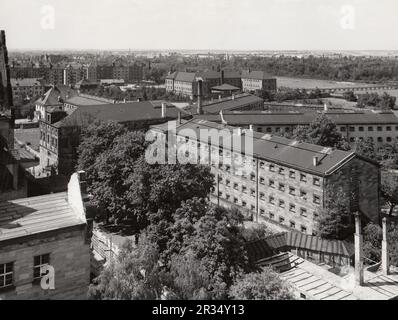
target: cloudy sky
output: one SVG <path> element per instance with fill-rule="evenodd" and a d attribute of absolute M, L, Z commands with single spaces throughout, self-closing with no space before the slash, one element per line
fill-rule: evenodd
<path fill-rule="evenodd" d="M 0 29 L 5 29 L 9 49 L 172 49 L 270 50 L 398 50 L 397 34 L 398 24 L 398 1 L 394 0 L 151 0 L 0 0 Z"/>

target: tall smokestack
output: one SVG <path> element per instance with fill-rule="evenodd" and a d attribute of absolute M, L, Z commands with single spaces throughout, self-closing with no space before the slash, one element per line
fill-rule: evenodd
<path fill-rule="evenodd" d="M 202 80 L 198 80 L 198 84 L 197 101 L 197 114 L 203 114 L 202 104 L 203 86 Z"/>
<path fill-rule="evenodd" d="M 385 216 L 382 220 L 382 232 L 383 236 L 382 243 L 382 270 L 384 275 L 388 275 L 389 273 L 389 254 L 387 236 L 387 219 Z"/>
<path fill-rule="evenodd" d="M 221 85 L 224 84 L 224 70 L 221 70 Z"/>
<path fill-rule="evenodd" d="M 358 212 L 357 212 L 353 215 L 355 215 L 355 233 L 354 237 L 355 247 L 355 281 L 356 285 L 361 286 L 363 285 L 364 281 L 363 260 L 363 248 L 362 250 L 363 240 L 361 230 L 361 223 L 360 216 Z"/>

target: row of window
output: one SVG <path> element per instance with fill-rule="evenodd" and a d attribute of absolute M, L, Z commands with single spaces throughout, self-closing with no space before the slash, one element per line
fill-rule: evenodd
<path fill-rule="evenodd" d="M 354 132 L 356 131 L 356 127 L 355 126 L 351 126 L 348 128 L 350 132 Z M 358 129 L 359 132 L 363 132 L 365 131 L 365 127 L 361 126 L 359 126 Z M 367 129 L 367 131 L 371 132 L 374 131 L 374 127 L 372 126 L 368 126 Z M 392 126 L 387 126 L 385 127 L 386 131 L 392 131 Z M 377 131 L 381 132 L 382 130 L 383 132 L 383 127 L 381 126 L 377 126 Z M 342 132 L 346 132 L 346 127 L 340 127 L 340 131 Z M 398 126 L 395 126 L 395 131 L 398 131 Z"/>
<path fill-rule="evenodd" d="M 384 142 L 384 141 L 383 137 L 377 137 L 377 142 Z M 386 142 L 392 142 L 392 137 L 386 137 Z M 355 142 L 356 137 L 351 137 L 350 140 L 350 142 Z M 375 138 L 371 137 L 366 138 L 373 142 Z M 363 140 L 365 138 L 361 137 L 358 137 L 359 140 Z M 396 138 L 398 141 L 398 136 Z"/>
<path fill-rule="evenodd" d="M 6 263 L 0 264 L 0 289 L 8 288 L 14 286 L 14 262 L 10 262 Z M 42 255 L 34 256 L 33 261 L 33 281 L 40 279 L 42 276 L 40 272 L 41 267 L 50 264 L 50 254 L 44 254 Z"/>
<path fill-rule="evenodd" d="M 239 184 L 235 182 L 234 184 L 233 182 L 233 189 L 240 191 L 243 193 L 247 194 L 248 193 L 247 186 L 243 185 L 239 188 Z M 299 195 L 303 200 L 307 200 L 307 192 L 304 190 L 300 189 L 299 191 Z M 319 195 L 313 194 L 313 203 L 317 204 L 321 204 L 321 199 Z M 289 194 L 293 196 L 296 196 L 296 188 L 289 186 Z M 279 191 L 285 192 L 286 188 L 284 183 L 279 183 L 278 188 Z M 276 188 L 275 181 L 270 179 L 269 182 L 269 187 L 274 188 Z M 250 196 L 255 197 L 256 192 L 254 188 L 250 188 Z M 225 179 L 225 184 L 228 188 L 229 187 L 231 186 L 231 182 L 229 179 Z M 262 192 L 260 192 L 259 195 L 260 200 L 265 200 L 265 194 Z M 269 203 L 274 204 L 273 202 L 273 198 L 271 195 L 269 198 Z M 223 184 L 223 178 L 219 178 L 220 184 Z"/>

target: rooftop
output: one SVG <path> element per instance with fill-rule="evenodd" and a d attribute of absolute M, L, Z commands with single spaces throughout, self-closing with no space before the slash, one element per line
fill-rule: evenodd
<path fill-rule="evenodd" d="M 75 211 L 67 201 L 67 192 L 58 193 L 41 196 L 8 201 L 0 202 L 0 242 L 12 239 L 65 228 L 68 227 L 83 225 L 86 223 Z"/>
<path fill-rule="evenodd" d="M 122 123 L 124 122 L 141 121 L 158 119 L 162 119 L 161 106 L 156 103 L 153 104 L 149 101 L 143 101 L 141 102 L 135 102 L 112 104 L 106 104 L 85 106 L 84 108 L 79 108 L 72 112 L 71 114 L 60 121 L 54 124 L 56 127 L 81 126 L 87 125 L 93 119 L 105 121 L 111 120 Z M 165 121 L 178 117 L 178 112 L 185 113 L 172 105 L 167 105 Z"/>
<path fill-rule="evenodd" d="M 20 86 L 23 87 L 44 86 L 43 85 L 40 79 L 36 78 L 28 78 L 16 79 L 12 78 L 10 79 L 11 83 L 11 86 L 14 87 Z"/>
<path fill-rule="evenodd" d="M 253 153 L 254 157 L 293 168 L 320 176 L 325 176 L 331 174 L 350 160 L 356 157 L 355 152 L 349 152 L 300 142 L 286 138 L 253 132 Z M 238 152 L 245 149 L 245 136 L 251 130 L 242 130 L 240 144 L 236 145 L 237 128 L 220 124 L 201 119 L 194 119 L 187 121 L 182 121 L 181 125 L 177 127 L 177 132 L 187 128 L 192 130 L 184 130 L 184 136 L 191 136 L 190 138 L 208 143 L 209 141 L 203 137 L 201 137 L 200 130 L 207 129 L 210 137 L 216 140 L 219 139 L 219 144 L 222 148 L 223 145 L 229 146 L 232 145 L 232 149 Z M 234 133 L 226 139 L 220 139 L 219 131 L 224 129 Z M 313 161 L 314 157 L 318 157 L 318 164 L 314 166 Z M 156 130 L 156 125 L 152 127 Z"/>
<path fill-rule="evenodd" d="M 50 106 L 62 104 L 60 100 L 64 101 L 73 96 L 77 95 L 77 91 L 67 86 L 63 85 L 55 85 L 50 88 L 47 92 L 36 101 L 36 104 L 38 104 L 46 106 Z"/>
<path fill-rule="evenodd" d="M 231 125 L 248 125 L 252 124 L 257 125 L 307 125 L 316 119 L 316 118 L 320 113 L 324 113 L 334 122 L 339 125 L 362 124 L 366 125 L 379 124 L 398 124 L 398 117 L 391 111 L 382 112 L 364 111 L 330 111 L 298 112 L 294 111 L 288 112 L 252 111 L 233 111 L 230 109 L 224 109 L 223 116 L 224 120 Z M 205 114 L 196 116 L 206 120 L 221 122 L 221 117 L 217 114 Z"/>
<path fill-rule="evenodd" d="M 81 95 L 77 95 L 66 100 L 65 103 L 70 104 L 76 106 L 87 106 L 92 105 L 109 104 L 109 100 L 107 101 L 105 101 L 105 99 L 98 97 L 99 98 L 93 97 L 89 97 Z"/>
<path fill-rule="evenodd" d="M 210 88 L 213 90 L 216 91 L 235 91 L 240 90 L 240 88 L 227 84 L 224 83 L 224 84 Z"/>
<path fill-rule="evenodd" d="M 203 111 L 206 113 L 211 113 L 218 114 L 222 110 L 231 110 L 244 107 L 251 104 L 262 103 L 263 99 L 254 95 L 243 93 L 244 94 L 239 94 L 219 100 L 211 101 L 206 102 L 203 106 Z"/>
<path fill-rule="evenodd" d="M 260 80 L 269 79 L 276 78 L 268 74 L 264 71 L 243 71 L 241 77 L 247 79 L 251 79 Z"/>

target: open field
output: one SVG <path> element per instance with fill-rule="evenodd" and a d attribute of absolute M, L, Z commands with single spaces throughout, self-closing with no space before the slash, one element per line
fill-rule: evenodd
<path fill-rule="evenodd" d="M 351 82 L 340 82 L 329 80 L 307 79 L 300 78 L 284 77 L 276 77 L 278 87 L 287 87 L 295 89 L 296 88 L 314 89 L 318 87 L 319 88 L 332 88 L 343 87 L 364 86 L 368 86 L 366 85 L 372 86 L 372 84 L 361 83 Z"/>
<path fill-rule="evenodd" d="M 393 96 L 397 97 L 397 101 L 398 99 L 398 89 L 392 90 L 385 90 L 381 89 L 379 90 L 372 90 L 368 92 L 370 93 L 374 93 L 383 94 L 385 92 L 390 95 Z M 366 92 L 362 91 L 354 91 L 354 93 L 358 94 L 362 94 Z"/>

